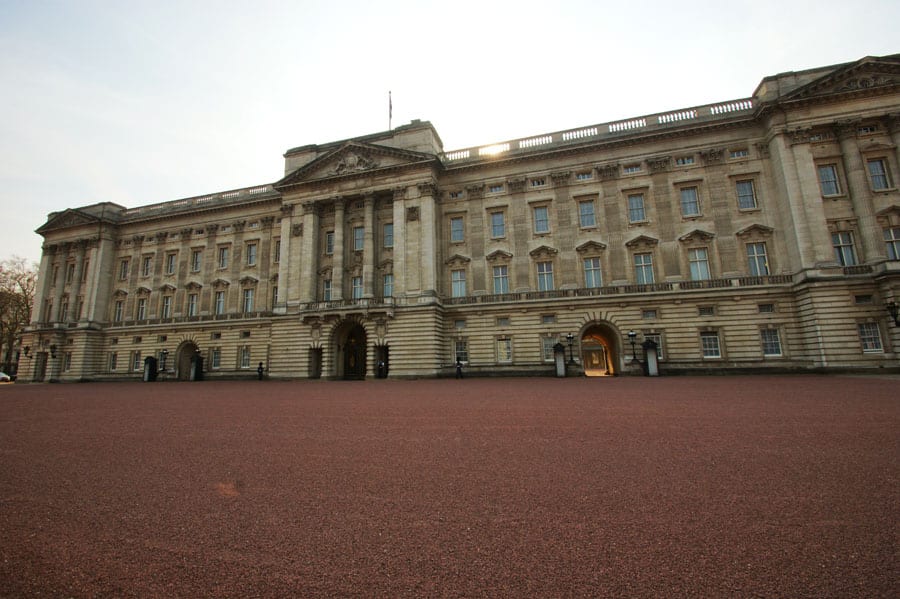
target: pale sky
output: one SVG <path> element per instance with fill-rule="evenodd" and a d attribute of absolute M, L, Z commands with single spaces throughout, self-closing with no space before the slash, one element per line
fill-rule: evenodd
<path fill-rule="evenodd" d="M 749 96 L 764 76 L 900 52 L 900 3 L 895 0 L 710 2 L 494 1 L 288 1 L 0 0 L 0 203 L 3 229 L 0 260 L 16 255 L 39 261 L 42 238 L 32 232 L 53 212 L 108 200 L 129 207 L 273 182 L 283 175 L 283 153 L 293 146 L 334 141 L 388 129 L 388 90 L 392 91 L 394 127 L 416 118 L 433 122 L 446 151 Z"/>

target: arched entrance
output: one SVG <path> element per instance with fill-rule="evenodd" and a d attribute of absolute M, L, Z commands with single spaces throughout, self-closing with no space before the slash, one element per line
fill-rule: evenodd
<path fill-rule="evenodd" d="M 175 375 L 178 380 L 186 381 L 198 379 L 197 374 L 193 369 L 200 364 L 199 355 L 199 347 L 192 341 L 185 341 L 176 349 Z"/>
<path fill-rule="evenodd" d="M 618 371 L 618 365 L 620 360 L 619 349 L 622 345 L 618 342 L 620 338 L 615 328 L 608 324 L 596 323 L 586 328 L 581 335 L 581 354 L 585 375 L 593 377 L 615 375 Z"/>
<path fill-rule="evenodd" d="M 362 325 L 354 322 L 346 322 L 335 331 L 335 359 L 336 377 L 345 380 L 361 380 L 365 378 L 367 366 L 367 337 L 366 332 Z"/>

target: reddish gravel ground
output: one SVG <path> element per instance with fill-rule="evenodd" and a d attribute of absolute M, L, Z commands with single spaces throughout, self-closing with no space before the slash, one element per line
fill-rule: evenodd
<path fill-rule="evenodd" d="M 232 382 L 2 386 L 0 390 L 0 597 L 897 597 L 900 593 L 898 507 L 900 503 L 900 399 L 898 378 L 758 377 L 448 380 L 343 382 Z"/>

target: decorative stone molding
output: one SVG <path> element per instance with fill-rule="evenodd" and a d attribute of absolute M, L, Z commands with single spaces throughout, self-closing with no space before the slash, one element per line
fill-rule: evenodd
<path fill-rule="evenodd" d="M 124 298 L 128 295 L 128 291 L 124 289 L 118 288 L 113 292 L 113 296 L 117 298 Z"/>
<path fill-rule="evenodd" d="M 230 282 L 224 279 L 218 278 L 212 282 L 213 288 L 217 290 L 221 290 L 225 289 L 230 286 Z"/>
<path fill-rule="evenodd" d="M 507 181 L 507 186 L 510 193 L 518 193 L 523 191 L 525 187 L 526 183 L 526 179 L 512 179 Z"/>
<path fill-rule="evenodd" d="M 242 287 L 247 288 L 252 287 L 257 285 L 259 281 L 254 277 L 248 275 L 243 277 L 239 281 Z"/>
<path fill-rule="evenodd" d="M 176 288 L 172 285 L 168 283 L 167 283 L 160 286 L 159 290 L 164 293 L 167 292 L 175 292 Z"/>
<path fill-rule="evenodd" d="M 193 234 L 193 228 L 184 228 L 180 230 L 180 235 L 182 239 L 190 238 Z"/>
<path fill-rule="evenodd" d="M 856 137 L 858 128 L 861 122 L 859 119 L 847 119 L 845 120 L 836 121 L 833 125 L 833 132 L 840 141 L 847 139 Z"/>
<path fill-rule="evenodd" d="M 392 190 L 393 198 L 394 201 L 401 201 L 406 199 L 407 191 L 407 187 L 397 187 Z"/>
<path fill-rule="evenodd" d="M 624 245 L 630 249 L 651 248 L 656 247 L 660 243 L 658 239 L 650 237 L 646 235 L 640 235 L 626 242 Z"/>
<path fill-rule="evenodd" d="M 856 91 L 877 87 L 893 85 L 895 81 L 893 78 L 882 75 L 875 75 L 877 76 L 861 77 L 850 80 L 835 91 L 841 92 Z"/>
<path fill-rule="evenodd" d="M 465 188 L 468 199 L 479 199 L 483 197 L 485 186 L 484 184 L 478 184 L 476 185 L 472 185 Z"/>
<path fill-rule="evenodd" d="M 507 263 L 511 261 L 514 256 L 510 253 L 499 249 L 492 252 L 486 256 L 486 260 L 491 263 L 499 263 L 497 264 Z"/>
<path fill-rule="evenodd" d="M 275 217 L 270 216 L 268 217 L 263 217 L 260 221 L 261 226 L 264 228 L 271 228 L 275 221 Z"/>
<path fill-rule="evenodd" d="M 846 219 L 835 219 L 827 221 L 827 227 L 830 233 L 852 231 L 857 230 L 857 220 L 854 218 L 848 218 Z"/>
<path fill-rule="evenodd" d="M 198 282 L 194 281 L 189 281 L 185 286 L 186 289 L 191 290 L 193 291 L 202 289 L 202 284 Z"/>
<path fill-rule="evenodd" d="M 419 208 L 416 206 L 412 206 L 407 208 L 406 214 L 406 218 L 407 222 L 419 221 Z"/>
<path fill-rule="evenodd" d="M 294 212 L 296 204 L 284 204 L 280 206 L 280 211 L 284 217 L 290 216 Z"/>
<path fill-rule="evenodd" d="M 553 182 L 554 186 L 558 187 L 567 185 L 571 176 L 571 171 L 560 171 L 558 172 L 552 172 L 550 176 Z"/>
<path fill-rule="evenodd" d="M 761 239 L 771 237 L 774 231 L 774 228 L 755 223 L 744 228 L 736 232 L 736 236 L 744 240 Z"/>
<path fill-rule="evenodd" d="M 765 159 L 770 158 L 770 152 L 769 147 L 767 143 L 756 143 L 754 145 L 756 150 L 759 157 Z"/>
<path fill-rule="evenodd" d="M 610 180 L 618 178 L 620 171 L 620 163 L 610 163 L 612 164 L 598 165 L 595 167 L 602 181 Z"/>
<path fill-rule="evenodd" d="M 447 266 L 454 267 L 461 267 L 466 265 L 470 263 L 471 259 L 467 257 L 457 254 L 455 254 L 448 259 L 445 263 Z"/>
<path fill-rule="evenodd" d="M 219 224 L 214 223 L 206 225 L 206 232 L 208 237 L 214 237 L 217 233 L 219 228 Z"/>
<path fill-rule="evenodd" d="M 136 291 L 136 295 L 140 297 L 146 297 L 150 295 L 152 291 L 148 288 L 144 286 L 140 286 Z"/>
<path fill-rule="evenodd" d="M 154 241 L 159 244 L 164 243 L 167 239 L 169 237 L 169 233 L 164 231 L 163 231 L 156 233 L 154 237 Z"/>
<path fill-rule="evenodd" d="M 529 255 L 533 258 L 550 258 L 554 257 L 558 254 L 558 250 L 549 246 L 543 245 L 529 252 Z"/>
<path fill-rule="evenodd" d="M 236 221 L 232 224 L 236 232 L 241 232 L 245 229 L 246 223 L 245 219 L 240 221 Z"/>
<path fill-rule="evenodd" d="M 607 245 L 601 242 L 590 240 L 575 248 L 577 253 L 584 255 L 593 254 L 597 254 L 606 250 L 607 249 Z"/>
<path fill-rule="evenodd" d="M 134 235 L 131 240 L 133 244 L 138 245 L 142 244 L 145 238 L 143 235 Z"/>
<path fill-rule="evenodd" d="M 879 225 L 883 228 L 887 227 L 900 226 L 900 206 L 895 204 L 876 213 L 876 219 Z"/>
<path fill-rule="evenodd" d="M 319 205 L 314 202 L 307 202 L 302 205 L 303 215 L 311 215 L 319 213 Z"/>
<path fill-rule="evenodd" d="M 711 148 L 704 151 L 700 151 L 699 153 L 705 164 L 709 165 L 720 164 L 724 162 L 724 158 L 725 152 L 724 148 Z"/>
<path fill-rule="evenodd" d="M 303 223 L 300 223 L 293 225 L 291 231 L 292 236 L 297 237 L 302 236 L 303 234 Z"/>
<path fill-rule="evenodd" d="M 715 237 L 715 234 L 698 229 L 694 229 L 688 233 L 679 237 L 678 240 L 683 243 L 708 242 L 712 241 Z"/>
<path fill-rule="evenodd" d="M 420 196 L 426 196 L 437 197 L 437 187 L 434 183 L 429 181 L 430 182 L 422 182 L 417 184 L 418 191 Z"/>
<path fill-rule="evenodd" d="M 377 270 L 384 274 L 393 274 L 393 260 L 385 260 L 377 265 Z"/>
<path fill-rule="evenodd" d="M 345 175 L 373 169 L 379 166 L 378 162 L 371 157 L 369 153 L 361 149 L 348 150 L 337 162 L 329 174 L 334 175 Z"/>
<path fill-rule="evenodd" d="M 646 162 L 651 173 L 659 173 L 667 171 L 669 169 L 671 162 L 671 156 L 663 156 L 661 157 L 656 157 L 648 158 Z"/>

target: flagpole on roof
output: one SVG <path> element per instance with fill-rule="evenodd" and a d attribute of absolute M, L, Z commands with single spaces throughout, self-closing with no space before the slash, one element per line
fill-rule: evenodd
<path fill-rule="evenodd" d="M 392 103 L 391 92 L 389 89 L 389 125 L 388 130 L 390 131 L 392 128 Z"/>

